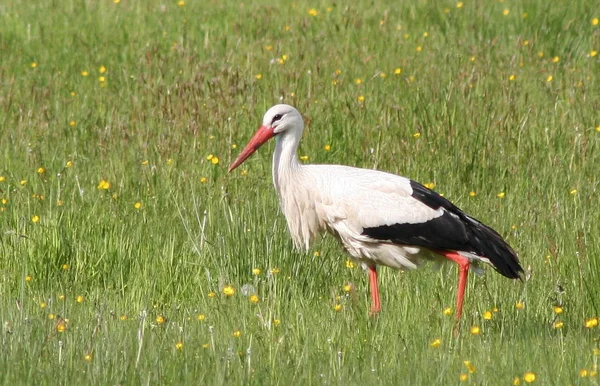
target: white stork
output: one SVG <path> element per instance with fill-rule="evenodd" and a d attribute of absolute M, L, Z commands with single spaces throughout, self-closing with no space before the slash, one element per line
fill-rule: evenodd
<path fill-rule="evenodd" d="M 273 161 L 273 182 L 295 246 L 308 249 L 315 236 L 326 230 L 339 239 L 347 252 L 355 259 L 368 268 L 372 303 L 371 314 L 381 311 L 377 279 L 377 264 L 397 269 L 414 269 L 426 260 L 443 261 L 451 260 L 458 264 L 459 275 L 455 318 L 460 319 L 469 267 L 480 262 L 488 263 L 506 278 L 520 278 L 523 270 L 514 251 L 497 232 L 466 214 L 445 198 L 420 184 L 407 178 L 379 171 L 338 165 L 302 165 L 297 158 L 297 149 L 303 133 L 304 122 L 300 113 L 293 106 L 278 104 L 266 111 L 261 126 L 234 162 L 229 167 L 230 173 L 272 137 L 277 137 Z"/>

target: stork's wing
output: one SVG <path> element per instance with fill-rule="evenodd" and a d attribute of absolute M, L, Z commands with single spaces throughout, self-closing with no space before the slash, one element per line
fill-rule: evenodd
<path fill-rule="evenodd" d="M 396 244 L 418 246 L 437 251 L 456 251 L 470 253 L 489 261 L 501 274 L 511 278 L 519 277 L 522 270 L 515 253 L 497 232 L 466 214 L 445 198 L 420 184 L 407 178 L 377 171 L 343 167 L 339 167 L 332 178 L 330 191 L 332 206 L 331 215 L 335 217 L 334 221 L 343 221 L 345 226 L 363 236 Z"/>

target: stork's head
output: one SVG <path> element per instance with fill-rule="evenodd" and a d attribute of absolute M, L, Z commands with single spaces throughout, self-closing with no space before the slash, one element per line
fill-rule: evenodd
<path fill-rule="evenodd" d="M 265 113 L 261 127 L 257 131 L 237 158 L 229 167 L 230 172 L 240 165 L 256 151 L 256 150 L 270 139 L 278 135 L 283 135 L 288 132 L 293 132 L 296 134 L 301 135 L 304 125 L 303 119 L 300 113 L 292 106 L 284 104 L 279 104 L 272 107 Z"/>

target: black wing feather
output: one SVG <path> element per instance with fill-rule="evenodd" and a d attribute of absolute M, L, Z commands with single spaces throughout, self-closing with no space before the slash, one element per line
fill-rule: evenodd
<path fill-rule="evenodd" d="M 457 251 L 469 252 L 488 259 L 497 271 L 508 278 L 518 278 L 522 276 L 523 270 L 514 251 L 510 246 L 496 231 L 477 220 L 467 215 L 444 197 L 416 182 L 411 180 L 410 183 L 413 190 L 412 196 L 434 210 L 444 208 L 444 215 L 422 223 L 407 223 L 387 225 L 363 229 L 363 235 L 379 240 L 387 240 L 398 244 L 419 246 L 434 250 Z"/>

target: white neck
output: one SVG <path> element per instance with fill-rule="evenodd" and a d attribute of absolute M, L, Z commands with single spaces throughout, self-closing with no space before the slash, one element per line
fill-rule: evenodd
<path fill-rule="evenodd" d="M 301 130 L 293 130 L 291 131 L 285 132 L 276 137 L 276 145 L 273 157 L 273 179 L 277 192 L 280 193 L 282 184 L 286 184 L 293 183 L 294 179 L 294 175 L 298 172 L 301 166 L 297 156 L 297 150 L 302 132 Z"/>

